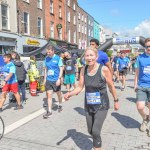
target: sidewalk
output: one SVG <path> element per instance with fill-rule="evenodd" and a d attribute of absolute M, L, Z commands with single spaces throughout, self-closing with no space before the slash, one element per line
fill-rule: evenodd
<path fill-rule="evenodd" d="M 57 109 L 54 109 L 53 114 L 50 119 L 44 120 L 41 114 L 39 117 L 38 117 L 8 134 L 0 141 L 0 150 L 62 150 L 92 150 L 92 143 L 91 138 L 87 132 L 86 122 L 85 118 L 84 109 L 84 92 L 74 97 L 69 101 L 65 102 L 63 105 L 64 110 L 60 113 L 57 112 Z M 103 148 L 102 150 L 150 150 L 150 138 L 146 134 L 139 131 L 139 127 L 142 120 L 136 109 L 135 100 L 135 93 L 133 90 L 133 76 L 129 74 L 125 91 L 121 92 L 118 88 L 117 92 L 120 102 L 120 111 L 113 111 L 113 99 L 110 95 L 110 100 L 111 106 L 108 114 L 103 126 L 102 134 Z M 3 114 L 4 119 L 9 121 L 8 117 L 11 119 L 19 113 L 12 114 L 8 111 L 15 111 L 13 110 L 6 110 L 5 115 Z M 39 97 L 38 101 L 40 101 L 38 107 L 31 106 L 36 110 L 41 108 L 42 101 Z M 32 104 L 26 106 L 29 112 L 31 105 Z M 33 105 L 37 105 L 34 100 Z M 116 84 L 117 89 L 119 85 L 120 84 Z M 37 98 L 33 99 L 37 101 Z M 9 117 L 6 115 L 9 113 Z"/>

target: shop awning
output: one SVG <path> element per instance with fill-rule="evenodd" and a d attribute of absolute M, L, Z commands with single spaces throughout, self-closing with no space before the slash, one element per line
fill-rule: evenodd
<path fill-rule="evenodd" d="M 56 45 L 54 45 L 50 40 L 47 44 L 40 48 L 39 48 L 36 50 L 26 53 L 22 54 L 22 56 L 24 56 L 28 57 L 32 55 L 35 55 L 33 56 L 40 54 L 40 53 L 44 55 L 46 55 L 46 48 L 49 44 L 50 45 L 54 46 L 55 52 L 56 54 L 60 54 L 62 52 L 68 51 L 67 50 L 60 47 Z"/>

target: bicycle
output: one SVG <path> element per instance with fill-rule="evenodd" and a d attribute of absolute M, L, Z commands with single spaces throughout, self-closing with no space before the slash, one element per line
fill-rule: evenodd
<path fill-rule="evenodd" d="M 4 122 L 1 116 L 0 117 L 0 140 L 1 140 L 4 134 L 5 128 Z"/>

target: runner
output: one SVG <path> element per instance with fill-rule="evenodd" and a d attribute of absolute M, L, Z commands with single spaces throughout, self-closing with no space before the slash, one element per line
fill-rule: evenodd
<path fill-rule="evenodd" d="M 122 85 L 121 90 L 123 91 L 125 88 L 126 80 L 127 70 L 130 65 L 130 62 L 128 58 L 126 57 L 124 52 L 121 52 L 120 58 L 117 59 L 117 72 L 119 69 L 119 80 L 121 81 Z"/>
<path fill-rule="evenodd" d="M 107 67 L 97 63 L 98 53 L 96 48 L 90 47 L 86 49 L 85 54 L 85 59 L 88 65 L 85 66 L 81 71 L 79 83 L 77 88 L 72 91 L 72 92 L 65 94 L 64 98 L 67 100 L 72 96 L 79 94 L 83 89 L 85 85 L 85 111 L 87 124 L 89 133 L 92 135 L 93 141 L 93 145 L 95 150 L 100 150 L 102 145 L 100 134 L 104 120 L 105 120 L 109 107 L 109 100 L 107 92 L 107 84 L 111 91 L 111 93 L 114 99 L 114 106 L 115 110 L 119 110 L 118 99 L 116 93 L 116 91 L 113 83 L 111 74 L 108 68 Z"/>
<path fill-rule="evenodd" d="M 67 91 L 69 92 L 71 91 L 70 86 L 70 85 L 74 87 L 75 88 L 76 88 L 75 79 L 77 75 L 78 77 L 78 70 L 77 61 L 73 58 L 71 57 L 70 53 L 66 52 L 65 53 L 66 59 L 64 60 L 64 64 L 65 68 L 64 66 L 65 73 L 65 77 L 64 82 L 67 87 Z"/>
<path fill-rule="evenodd" d="M 23 107 L 21 104 L 20 100 L 20 96 L 18 92 L 18 86 L 16 74 L 16 70 L 15 66 L 11 61 L 11 54 L 5 54 L 4 57 L 4 61 L 6 64 L 3 68 L 3 73 L 2 75 L 4 76 L 4 80 L 2 84 L 3 85 L 1 97 L 3 97 L 0 100 L 0 110 L 2 113 L 2 108 L 4 103 L 6 99 L 6 94 L 9 92 L 13 92 L 15 97 L 18 104 L 18 106 L 16 106 L 15 110 L 20 109 L 24 108 Z"/>
<path fill-rule="evenodd" d="M 113 70 L 115 78 L 114 81 L 118 83 L 119 81 L 119 73 L 117 67 L 117 61 L 119 57 L 120 59 L 120 52 L 118 50 L 117 55 L 118 56 L 115 56 L 112 60 L 113 66 Z"/>
<path fill-rule="evenodd" d="M 149 137 L 150 135 L 150 123 L 148 128 L 148 123 L 150 120 L 150 38 L 149 38 L 145 40 L 145 44 L 146 52 L 142 54 L 137 57 L 136 66 L 135 64 L 136 70 L 135 79 L 134 88 L 136 92 L 136 97 L 137 103 L 136 101 L 138 111 L 142 117 L 143 118 L 143 122 L 140 127 L 140 131 L 144 131 L 149 130 L 148 135 Z M 149 114 L 146 114 L 145 109 L 145 105 L 147 100 L 148 102 Z"/>
<path fill-rule="evenodd" d="M 62 60 L 59 56 L 54 54 L 54 47 L 50 45 L 47 48 L 47 57 L 45 58 L 44 81 L 46 90 L 48 105 L 47 111 L 45 115 L 43 115 L 43 118 L 47 119 L 48 118 L 52 115 L 52 102 L 53 92 L 56 92 L 58 97 L 59 102 L 58 109 L 59 112 L 62 111 L 62 100 L 61 85 L 62 69 L 63 65 Z"/>
<path fill-rule="evenodd" d="M 100 50 L 98 50 L 98 57 L 97 62 L 100 64 L 104 65 L 108 67 L 112 75 L 113 75 L 113 70 L 110 62 L 108 56 L 104 51 Z M 94 48 L 98 49 L 99 45 L 99 41 L 96 39 L 91 39 L 90 42 L 90 46 L 94 47 Z"/>

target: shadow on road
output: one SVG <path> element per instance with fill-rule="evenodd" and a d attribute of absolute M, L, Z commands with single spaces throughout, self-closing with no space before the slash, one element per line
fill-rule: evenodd
<path fill-rule="evenodd" d="M 80 132 L 77 132 L 76 129 L 71 129 L 67 131 L 67 134 L 63 139 L 56 143 L 58 145 L 59 145 L 68 139 L 71 138 L 78 147 L 79 149 L 84 150 L 91 150 L 93 146 L 91 139 L 90 141 L 91 136 L 86 135 Z"/>
<path fill-rule="evenodd" d="M 132 86 L 126 86 L 133 89 L 135 88 Z"/>
<path fill-rule="evenodd" d="M 118 113 L 112 113 L 111 115 L 117 119 L 125 128 L 139 128 L 140 127 L 140 123 L 134 119 L 128 116 L 122 115 Z"/>
<path fill-rule="evenodd" d="M 74 110 L 75 110 L 81 115 L 85 116 L 85 110 L 83 108 L 79 107 L 75 107 Z"/>
<path fill-rule="evenodd" d="M 55 103 L 58 102 L 54 99 L 56 98 L 52 98 L 53 103 L 52 106 L 52 110 L 56 111 L 58 107 L 57 106 Z M 47 98 L 43 98 L 43 107 L 46 111 L 48 106 L 47 99 Z"/>
<path fill-rule="evenodd" d="M 130 101 L 131 102 L 137 103 L 136 102 L 136 98 L 130 97 L 125 98 Z"/>

